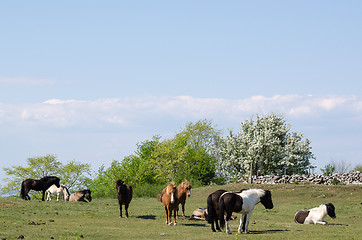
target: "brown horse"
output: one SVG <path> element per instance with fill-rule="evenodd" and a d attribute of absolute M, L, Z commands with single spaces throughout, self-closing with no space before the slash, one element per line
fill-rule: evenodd
<path fill-rule="evenodd" d="M 179 206 L 178 191 L 176 186 L 174 182 L 171 182 L 167 187 L 163 189 L 161 195 L 159 196 L 162 203 L 163 203 L 166 215 L 166 224 L 171 225 L 172 225 L 172 210 L 174 213 L 174 225 L 176 225 L 176 219 L 178 207 Z"/>
<path fill-rule="evenodd" d="M 185 218 L 185 207 L 186 197 L 190 197 L 191 195 L 191 189 L 192 187 L 190 183 L 186 180 L 185 181 L 178 185 L 177 189 L 178 193 L 179 204 L 180 203 L 182 207 L 182 216 L 184 220 Z M 178 208 L 177 210 L 177 217 L 178 215 Z"/>
<path fill-rule="evenodd" d="M 130 203 L 132 199 L 132 195 L 133 189 L 132 191 L 132 186 L 124 184 L 123 180 L 120 179 L 115 182 L 116 184 L 117 196 L 119 204 L 120 212 L 120 218 L 122 218 L 122 205 L 125 205 L 126 218 L 128 218 L 128 211 L 129 203 Z"/>

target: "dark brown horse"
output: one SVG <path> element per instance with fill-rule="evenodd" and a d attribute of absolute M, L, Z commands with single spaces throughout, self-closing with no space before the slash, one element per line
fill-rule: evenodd
<path fill-rule="evenodd" d="M 184 220 L 185 218 L 185 206 L 186 198 L 191 196 L 191 189 L 192 187 L 190 183 L 186 180 L 185 181 L 178 185 L 177 189 L 178 193 L 179 204 L 180 203 L 182 207 L 182 216 Z M 177 211 L 177 216 L 178 214 L 178 209 Z"/>
<path fill-rule="evenodd" d="M 208 223 L 212 224 L 211 225 L 211 230 L 215 233 L 217 229 L 219 231 L 221 231 L 220 227 L 219 226 L 219 222 L 218 203 L 220 196 L 224 193 L 228 191 L 224 190 L 217 190 L 209 195 L 207 199 L 207 203 L 208 217 L 207 216 Z M 214 224 L 214 222 L 216 226 L 216 230 L 215 229 Z"/>
<path fill-rule="evenodd" d="M 159 197 L 164 206 L 165 211 L 166 215 L 166 220 L 165 224 L 172 225 L 172 212 L 174 212 L 174 225 L 178 224 L 177 223 L 176 220 L 178 207 L 179 205 L 178 195 L 178 191 L 176 186 L 174 182 L 171 182 L 167 187 L 163 189 L 161 194 Z"/>
<path fill-rule="evenodd" d="M 89 189 L 83 189 L 85 190 L 81 190 L 73 192 L 70 196 L 69 199 L 70 202 L 79 202 L 77 201 L 88 202 L 84 199 L 87 199 L 89 203 L 90 202 L 92 201 L 91 192 Z"/>
<path fill-rule="evenodd" d="M 116 186 L 118 202 L 119 202 L 120 214 L 120 218 L 122 218 L 122 205 L 125 205 L 126 218 L 128 218 L 128 208 L 130 203 L 132 199 L 132 195 L 133 189 L 132 191 L 132 186 L 124 184 L 123 180 L 120 179 L 115 182 Z"/>
<path fill-rule="evenodd" d="M 58 177 L 52 176 L 45 176 L 39 180 L 31 179 L 27 179 L 22 182 L 21 189 L 21 198 L 25 200 L 30 200 L 30 198 L 28 194 L 31 189 L 37 191 L 42 191 L 42 201 L 45 201 L 44 196 L 45 196 L 45 192 L 48 188 L 54 184 L 55 185 L 59 188 L 60 186 L 60 180 Z"/>

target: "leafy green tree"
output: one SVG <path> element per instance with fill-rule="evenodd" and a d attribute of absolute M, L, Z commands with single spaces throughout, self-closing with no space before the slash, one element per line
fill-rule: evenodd
<path fill-rule="evenodd" d="M 327 176 L 328 176 L 332 175 L 335 171 L 335 166 L 332 165 L 332 164 L 329 164 L 325 165 L 325 167 L 321 169 L 322 173 Z"/>
<path fill-rule="evenodd" d="M 243 122 L 241 126 L 241 131 L 235 134 L 230 130 L 228 136 L 222 140 L 219 149 L 220 159 L 219 163 L 224 175 L 228 175 L 231 180 L 237 180 L 241 178 L 245 178 L 246 174 L 261 175 L 272 174 L 276 174 L 280 175 L 285 172 L 290 173 L 303 173 L 311 166 L 310 161 L 314 157 L 311 151 L 310 142 L 308 139 L 304 140 L 302 134 L 298 133 L 289 133 L 290 127 L 281 115 L 271 114 L 263 117 L 257 116 L 255 121 L 252 119 Z"/>
<path fill-rule="evenodd" d="M 59 161 L 55 155 L 49 155 L 51 154 L 41 157 L 35 157 L 26 159 L 27 167 L 19 166 L 14 166 L 7 168 L 3 168 L 7 176 L 4 180 L 5 184 L 1 189 L 3 194 L 11 194 L 16 193 L 20 191 L 22 181 L 29 178 L 39 179 L 45 176 L 51 176 L 51 175 L 59 177 L 61 181 L 61 183 L 71 189 L 78 188 L 83 188 L 89 185 L 90 179 L 87 175 L 90 175 L 90 164 L 81 164 L 74 161 L 64 165 Z M 34 192 L 29 194 L 38 194 Z"/>

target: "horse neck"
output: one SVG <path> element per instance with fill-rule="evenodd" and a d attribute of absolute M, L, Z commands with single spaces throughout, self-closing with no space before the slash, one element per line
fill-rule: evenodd
<path fill-rule="evenodd" d="M 321 215 L 323 219 L 328 213 L 327 210 L 327 206 L 325 204 L 323 204 L 321 205 L 320 206 L 318 209 L 318 211 Z"/>

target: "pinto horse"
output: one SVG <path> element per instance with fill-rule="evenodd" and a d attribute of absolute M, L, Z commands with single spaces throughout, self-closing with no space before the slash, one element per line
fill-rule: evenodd
<path fill-rule="evenodd" d="M 240 234 L 243 230 L 244 232 L 249 233 L 248 227 L 251 215 L 255 205 L 261 202 L 266 209 L 273 209 L 273 204 L 270 191 L 261 189 L 248 189 L 250 190 L 245 190 L 240 193 L 232 193 L 226 192 L 221 195 L 219 200 L 218 205 L 220 224 L 221 227 L 224 228 L 226 219 L 226 233 L 231 234 L 229 227 L 229 221 L 233 212 L 237 212 L 241 213 L 240 225 L 239 226 L 238 231 Z M 226 217 L 224 219 L 224 213 L 226 213 Z"/>
<path fill-rule="evenodd" d="M 334 205 L 331 203 L 327 203 L 329 204 L 323 204 L 318 207 L 310 209 L 306 211 L 304 210 L 298 211 L 295 215 L 295 221 L 296 223 L 307 224 L 321 224 L 325 225 L 329 223 L 325 221 L 323 221 L 323 218 L 327 215 L 329 215 L 332 219 L 336 218 L 335 209 Z"/>
<path fill-rule="evenodd" d="M 49 187 L 46 191 L 47 201 L 51 201 L 51 194 L 56 194 L 57 198 L 57 201 L 59 201 L 59 197 L 62 193 L 63 196 L 63 200 L 68 202 L 70 195 L 68 188 L 63 185 L 60 185 L 59 189 L 56 185 L 53 184 L 53 185 Z"/>
<path fill-rule="evenodd" d="M 186 198 L 191 196 L 191 189 L 192 187 L 190 183 L 186 180 L 185 181 L 178 185 L 177 189 L 179 202 L 181 204 L 182 208 L 182 216 L 184 220 L 185 218 L 185 206 Z M 177 217 L 178 215 L 178 208 L 177 210 Z"/>
<path fill-rule="evenodd" d="M 120 212 L 120 218 L 122 218 L 122 205 L 125 205 L 126 218 L 128 218 L 128 211 L 129 203 L 130 203 L 132 199 L 132 195 L 133 189 L 132 191 L 132 186 L 124 184 L 123 180 L 120 179 L 115 182 L 116 184 L 117 196 L 119 204 Z"/>
<path fill-rule="evenodd" d="M 21 187 L 21 193 L 20 195 L 22 199 L 26 200 L 30 200 L 30 198 L 28 194 L 31 189 L 37 191 L 42 191 L 42 201 L 45 201 L 44 196 L 45 196 L 45 192 L 50 186 L 54 184 L 56 187 L 60 187 L 60 180 L 58 177 L 52 176 L 45 176 L 39 180 L 31 179 L 27 179 L 22 182 Z"/>
<path fill-rule="evenodd" d="M 85 190 L 81 190 L 73 192 L 70 196 L 69 199 L 70 202 L 79 202 L 77 201 L 88 202 L 84 199 L 87 199 L 89 203 L 90 202 L 92 201 L 91 192 L 89 189 L 83 189 Z"/>
<path fill-rule="evenodd" d="M 176 222 L 177 212 L 179 204 L 178 194 L 178 190 L 174 182 L 171 182 L 167 187 L 162 190 L 162 192 L 159 197 L 164 206 L 165 211 L 166 215 L 166 220 L 165 224 L 172 225 L 172 210 L 174 213 L 174 225 L 178 224 Z"/>

